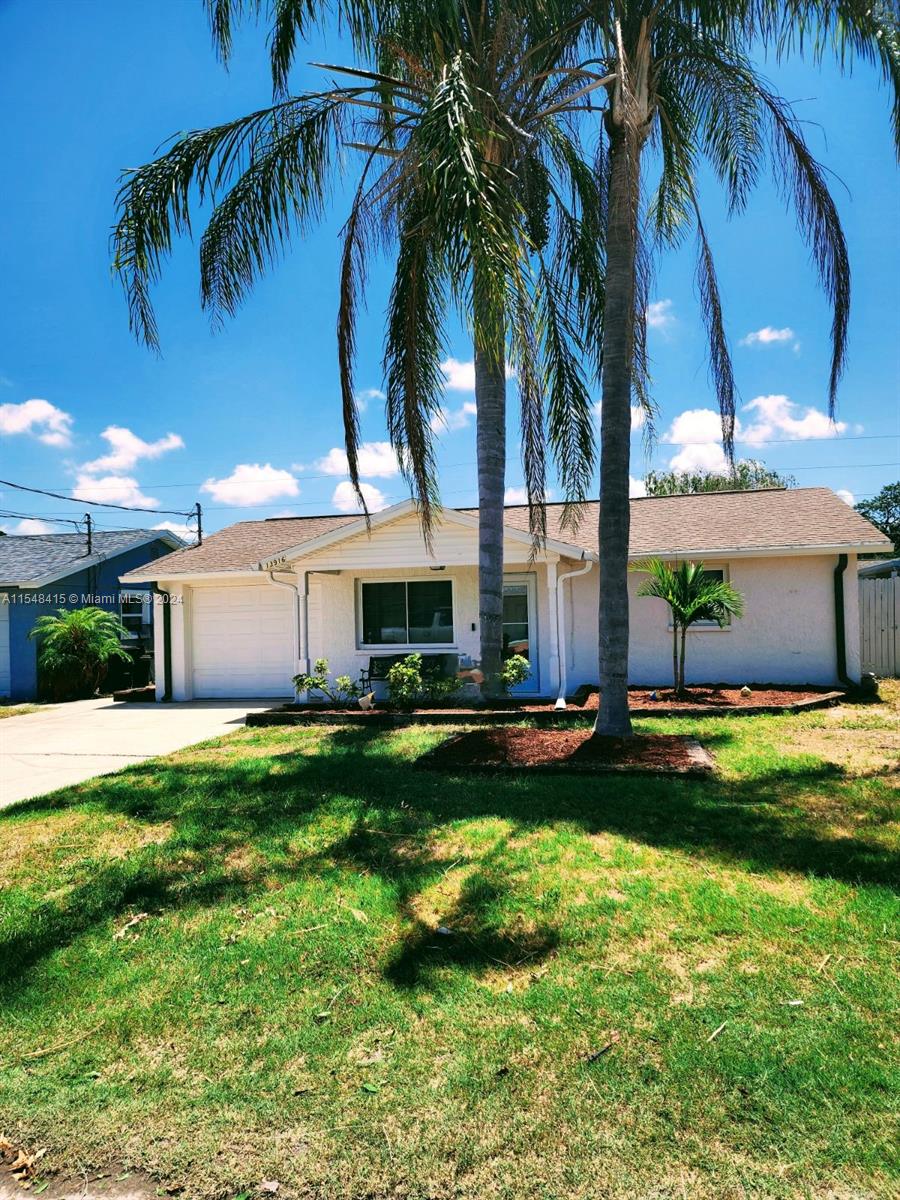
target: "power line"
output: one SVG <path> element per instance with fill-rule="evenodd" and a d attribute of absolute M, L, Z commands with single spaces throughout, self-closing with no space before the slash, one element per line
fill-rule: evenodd
<path fill-rule="evenodd" d="M 110 508 L 122 511 L 152 513 L 189 517 L 196 516 L 196 511 L 186 512 L 180 510 L 164 510 L 157 508 L 121 505 L 110 502 L 101 502 L 73 496 L 67 496 L 61 493 L 19 484 L 9 481 L 0 479 L 0 485 L 11 487 L 17 490 L 50 497 L 72 503 L 85 504 L 97 507 Z"/>

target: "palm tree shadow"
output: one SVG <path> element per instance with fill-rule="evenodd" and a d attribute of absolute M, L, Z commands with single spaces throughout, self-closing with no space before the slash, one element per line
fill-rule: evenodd
<path fill-rule="evenodd" d="M 897 887 L 898 862 L 884 846 L 863 836 L 838 836 L 809 810 L 808 800 L 842 774 L 834 765 L 786 759 L 777 768 L 737 780 L 618 776 L 490 777 L 422 772 L 390 755 L 382 731 L 343 728 L 333 731 L 326 755 L 290 750 L 269 758 L 235 757 L 141 764 L 116 775 L 0 812 L 0 837 L 5 822 L 56 811 L 89 797 L 90 805 L 149 824 L 171 823 L 172 834 L 123 858 L 99 863 L 91 879 L 61 899 L 40 898 L 27 919 L 0 932 L 0 995 L 9 998 L 25 985 L 31 967 L 84 933 L 136 907 L 161 912 L 246 898 L 274 876 L 281 881 L 335 868 L 376 875 L 392 884 L 405 931 L 387 957 L 384 973 L 398 988 L 435 987 L 448 969 L 478 973 L 499 965 L 509 970 L 553 953 L 561 933 L 549 923 L 524 931 L 506 928 L 500 916 L 516 885 L 506 848 L 510 839 L 561 823 L 589 834 L 612 833 L 651 846 L 766 871 L 787 871 L 865 885 Z M 418 899 L 448 868 L 439 848 L 442 833 L 455 823 L 482 818 L 507 822 L 506 842 L 463 863 L 470 871 L 440 917 L 450 934 L 437 934 L 434 921 L 423 916 Z M 230 871 L 226 860 L 234 849 L 287 840 L 317 825 L 336 794 L 357 813 L 352 830 L 311 854 L 260 863 L 257 870 Z M 711 732 L 706 745 L 731 735 Z"/>

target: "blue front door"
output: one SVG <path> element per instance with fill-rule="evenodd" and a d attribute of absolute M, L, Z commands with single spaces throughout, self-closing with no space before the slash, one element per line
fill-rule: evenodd
<path fill-rule="evenodd" d="M 504 660 L 517 653 L 528 659 L 532 665 L 531 674 L 522 684 L 513 689 L 513 695 L 533 695 L 539 693 L 539 674 L 535 615 L 535 583 L 533 573 L 505 577 L 503 589 L 503 611 L 502 644 Z"/>

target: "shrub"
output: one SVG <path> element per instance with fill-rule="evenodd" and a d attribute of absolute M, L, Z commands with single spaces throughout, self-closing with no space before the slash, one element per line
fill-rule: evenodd
<path fill-rule="evenodd" d="M 412 653 L 387 671 L 386 679 L 390 689 L 390 699 L 393 705 L 404 711 L 411 711 L 418 706 L 439 704 L 447 701 L 459 691 L 462 685 L 456 676 L 439 676 L 423 671 L 423 661 L 421 653 Z"/>
<path fill-rule="evenodd" d="M 514 654 L 503 662 L 499 675 L 500 683 L 505 693 L 509 694 L 512 689 L 527 680 L 531 672 L 531 666 L 529 660 L 520 654 Z"/>
<path fill-rule="evenodd" d="M 294 688 L 299 692 L 319 692 L 337 707 L 348 707 L 359 698 L 363 691 L 347 674 L 334 677 L 333 682 L 329 684 L 329 662 L 325 657 L 315 660 L 313 673 L 301 673 L 293 677 Z"/>
<path fill-rule="evenodd" d="M 130 656 L 120 642 L 126 631 L 119 618 L 114 614 L 96 607 L 85 607 L 71 610 L 58 609 L 56 615 L 46 614 L 38 618 L 28 636 L 39 640 L 38 657 L 42 688 L 54 700 L 67 700 L 91 697 L 95 694 L 106 676 L 110 660 L 116 658 L 131 662 Z"/>

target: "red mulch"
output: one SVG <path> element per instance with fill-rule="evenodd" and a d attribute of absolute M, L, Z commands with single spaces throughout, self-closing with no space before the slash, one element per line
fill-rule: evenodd
<path fill-rule="evenodd" d="M 687 688 L 685 697 L 678 697 L 672 689 L 629 688 L 629 707 L 650 708 L 657 704 L 668 709 L 687 709 L 695 707 L 754 707 L 762 705 L 789 705 L 813 699 L 834 689 L 809 687 L 792 688 L 788 687 L 752 688 L 749 696 L 741 696 L 739 687 L 698 686 Z M 597 710 L 599 697 L 595 691 L 587 699 L 583 706 L 584 710 Z M 655 690 L 655 699 L 651 699 L 651 694 Z"/>
<path fill-rule="evenodd" d="M 451 737 L 418 760 L 419 765 L 432 769 L 476 769 L 499 770 L 526 768 L 538 768 L 587 772 L 618 770 L 641 770 L 654 772 L 677 773 L 711 770 L 713 760 L 696 742 L 682 736 L 657 734 L 636 736 L 631 738 L 605 738 L 592 740 L 590 730 L 573 730 L 502 727 L 484 729 Z"/>
<path fill-rule="evenodd" d="M 672 689 L 629 688 L 629 704 L 632 709 L 651 709 L 658 706 L 662 712 L 703 708 L 755 708 L 761 706 L 787 706 L 814 699 L 833 690 L 826 687 L 753 687 L 749 697 L 740 696 L 740 688 L 724 686 L 697 686 L 688 688 L 685 697 L 677 697 Z M 489 707 L 474 708 L 470 705 L 451 705 L 414 709 L 415 714 L 458 714 L 462 720 L 468 712 L 490 712 L 492 707 L 505 711 L 512 709 L 524 713 L 546 713 L 554 710 L 553 702 L 534 703 L 522 702 L 514 698 Z M 284 710 L 326 714 L 344 714 L 351 711 L 356 717 L 382 717 L 387 712 L 397 712 L 381 702 L 370 710 L 339 708 L 326 704 L 283 705 Z M 593 691 L 582 705 L 569 701 L 565 711 L 597 711 L 599 695 Z M 649 698 L 655 690 L 655 699 Z"/>

